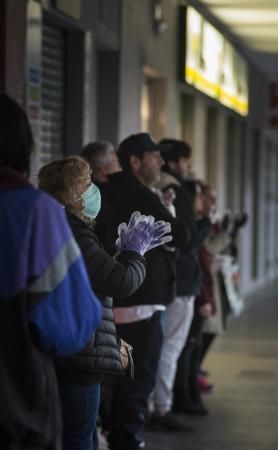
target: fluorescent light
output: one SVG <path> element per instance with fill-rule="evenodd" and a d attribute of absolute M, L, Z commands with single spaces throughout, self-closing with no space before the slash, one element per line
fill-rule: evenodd
<path fill-rule="evenodd" d="M 229 25 L 248 24 L 248 25 L 255 24 L 265 24 L 277 22 L 278 24 L 278 8 L 268 9 L 267 10 L 262 8 L 261 9 L 249 8 L 244 9 L 240 8 L 211 8 L 212 13 L 222 21 Z"/>

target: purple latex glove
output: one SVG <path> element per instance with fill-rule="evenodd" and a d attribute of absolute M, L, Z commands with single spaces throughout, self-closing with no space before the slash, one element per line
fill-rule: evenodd
<path fill-rule="evenodd" d="M 169 223 L 163 221 L 155 222 L 154 217 L 141 215 L 140 212 L 136 211 L 132 215 L 128 224 L 124 223 L 120 224 L 118 228 L 119 237 L 116 242 L 118 249 L 134 250 L 142 255 L 149 250 L 172 240 L 172 236 L 163 236 L 171 231 L 171 227 Z"/>
<path fill-rule="evenodd" d="M 168 222 L 162 221 L 158 221 L 153 223 L 152 227 L 153 231 L 153 237 L 149 247 L 148 250 L 155 248 L 156 246 L 163 245 L 171 241 L 172 240 L 172 236 L 168 234 L 166 234 L 171 232 L 171 224 Z"/>

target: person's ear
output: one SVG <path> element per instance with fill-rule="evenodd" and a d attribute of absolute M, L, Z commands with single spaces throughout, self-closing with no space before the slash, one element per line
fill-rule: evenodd
<path fill-rule="evenodd" d="M 138 171 L 141 167 L 141 162 L 140 158 L 137 158 L 139 157 L 135 155 L 131 155 L 130 160 L 130 166 L 134 171 Z"/>
<path fill-rule="evenodd" d="M 107 166 L 103 165 L 99 165 L 98 169 L 96 171 L 96 179 L 99 176 L 106 176 L 108 172 Z"/>

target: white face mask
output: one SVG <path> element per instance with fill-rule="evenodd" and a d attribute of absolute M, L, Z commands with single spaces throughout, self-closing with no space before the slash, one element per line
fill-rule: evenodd
<path fill-rule="evenodd" d="M 101 195 L 99 189 L 96 185 L 92 183 L 86 191 L 81 195 L 81 199 L 83 200 L 84 204 L 84 212 L 83 210 L 84 215 L 85 215 L 90 218 L 96 218 L 100 210 L 101 206 Z"/>

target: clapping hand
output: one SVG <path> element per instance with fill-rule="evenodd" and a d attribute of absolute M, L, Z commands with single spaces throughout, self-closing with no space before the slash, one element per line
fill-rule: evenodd
<path fill-rule="evenodd" d="M 134 250 L 142 255 L 151 249 L 169 242 L 172 240 L 172 235 L 165 235 L 171 232 L 171 226 L 169 222 L 161 221 L 156 222 L 153 216 L 147 216 L 143 215 L 138 211 L 132 212 L 132 214 L 128 224 L 124 223 L 121 223 L 118 228 L 118 232 L 119 236 L 116 242 L 118 249 L 123 250 Z"/>

